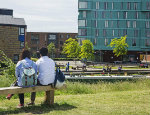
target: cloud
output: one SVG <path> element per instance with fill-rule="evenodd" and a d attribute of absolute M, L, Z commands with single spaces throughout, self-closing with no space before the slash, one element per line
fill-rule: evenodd
<path fill-rule="evenodd" d="M 77 19 L 78 17 L 77 0 L 20 0 L 6 0 L 2 2 L 0 2 L 0 7 L 11 9 L 15 10 L 14 11 L 14 17 L 23 18 L 25 19 L 27 26 L 27 31 L 39 31 L 37 32 L 43 31 L 48 32 L 52 31 L 61 32 L 77 32 Z M 40 29 L 39 27 L 40 25 Z M 53 25 L 53 29 L 52 27 Z"/>

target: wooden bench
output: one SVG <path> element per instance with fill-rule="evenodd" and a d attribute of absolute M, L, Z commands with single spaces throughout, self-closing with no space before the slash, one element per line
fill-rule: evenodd
<path fill-rule="evenodd" d="M 55 88 L 53 88 L 49 85 L 47 86 L 38 86 L 25 88 L 14 86 L 16 87 L 6 87 L 0 88 L 0 95 L 14 94 L 23 93 L 32 92 L 45 91 L 46 92 L 45 97 L 45 103 L 51 105 L 55 104 L 54 103 L 54 92 Z"/>

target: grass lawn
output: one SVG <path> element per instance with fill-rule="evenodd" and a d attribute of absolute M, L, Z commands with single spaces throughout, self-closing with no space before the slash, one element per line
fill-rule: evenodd
<path fill-rule="evenodd" d="M 11 115 L 15 114 L 22 115 L 30 115 L 34 114 L 34 115 L 38 114 L 47 115 L 47 114 L 52 115 L 150 115 L 150 95 L 149 80 L 144 80 L 146 81 L 129 82 L 127 81 L 119 83 L 120 82 L 114 83 L 105 83 L 100 85 L 98 84 L 93 84 L 73 83 L 69 83 L 72 85 L 68 85 L 68 91 L 69 89 L 70 91 L 72 86 L 77 88 L 72 89 L 72 91 L 79 90 L 74 93 L 64 93 L 64 94 L 56 92 L 57 94 L 55 97 L 55 104 L 51 107 L 47 105 L 41 104 L 44 100 L 44 96 L 41 96 L 37 95 L 36 102 L 35 106 L 29 106 L 28 108 L 27 104 L 24 108 L 20 109 L 17 109 L 16 106 L 18 105 L 19 101 L 18 99 L 11 99 L 10 101 L 5 99 L 0 99 L 0 115 L 6 115 L 10 114 Z M 25 103 L 29 102 L 29 96 L 28 96 L 26 97 L 25 98 Z M 90 90 L 86 93 L 86 88 L 87 86 Z M 90 88 L 91 85 L 91 90 Z M 87 93 L 89 92 L 90 94 Z"/>

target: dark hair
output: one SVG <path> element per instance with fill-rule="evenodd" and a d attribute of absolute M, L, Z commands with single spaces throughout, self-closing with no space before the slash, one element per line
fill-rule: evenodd
<path fill-rule="evenodd" d="M 31 58 L 30 55 L 30 51 L 25 49 L 24 48 L 21 54 L 20 60 L 27 58 L 31 59 L 29 58 Z"/>
<path fill-rule="evenodd" d="M 44 47 L 43 46 L 40 50 L 41 57 L 42 56 L 47 56 L 48 54 L 48 49 Z"/>

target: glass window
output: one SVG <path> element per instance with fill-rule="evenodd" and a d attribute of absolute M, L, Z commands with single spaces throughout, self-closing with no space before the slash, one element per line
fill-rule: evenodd
<path fill-rule="evenodd" d="M 86 24 L 86 20 L 78 20 L 78 25 L 80 26 L 84 26 L 85 28 Z"/>
<path fill-rule="evenodd" d="M 116 31 L 112 30 L 112 35 L 115 36 L 115 32 Z"/>
<path fill-rule="evenodd" d="M 131 3 L 129 1 L 127 4 L 127 9 L 130 10 L 131 8 Z"/>
<path fill-rule="evenodd" d="M 99 9 L 99 2 L 96 2 L 96 9 Z"/>
<path fill-rule="evenodd" d="M 112 11 L 114 8 L 114 3 L 112 1 Z"/>
<path fill-rule="evenodd" d="M 61 38 L 65 37 L 61 34 L 60 37 Z"/>
<path fill-rule="evenodd" d="M 121 33 L 119 29 L 118 32 L 118 37 L 120 37 Z"/>
<path fill-rule="evenodd" d="M 19 28 L 19 35 L 25 35 L 25 28 L 21 28 L 23 27 Z"/>
<path fill-rule="evenodd" d="M 119 20 L 120 16 L 120 12 L 117 12 L 117 17 Z"/>
<path fill-rule="evenodd" d="M 96 10 L 94 13 L 95 18 L 99 17 L 98 16 L 98 12 Z"/>
<path fill-rule="evenodd" d="M 123 2 L 121 2 L 121 9 L 123 9 Z"/>
<path fill-rule="evenodd" d="M 31 41 L 35 41 L 39 40 L 39 35 L 37 34 L 31 34 Z"/>
<path fill-rule="evenodd" d="M 146 30 L 146 37 L 150 37 L 150 30 Z"/>
<path fill-rule="evenodd" d="M 138 30 L 134 30 L 134 37 L 138 37 Z"/>
<path fill-rule="evenodd" d="M 145 46 L 150 46 L 150 40 L 149 39 L 145 39 Z"/>
<path fill-rule="evenodd" d="M 127 28 L 131 27 L 130 26 L 130 21 L 127 21 Z"/>
<path fill-rule="evenodd" d="M 88 17 L 85 15 L 87 15 L 85 10 L 84 12 L 83 10 L 83 18 L 84 18 Z"/>
<path fill-rule="evenodd" d="M 146 2 L 147 11 L 148 10 L 150 10 L 150 2 Z"/>
<path fill-rule="evenodd" d="M 107 34 L 105 29 L 103 29 L 103 35 L 105 38 L 106 34 Z"/>
<path fill-rule="evenodd" d="M 111 21 L 111 27 L 113 27 L 113 21 Z"/>
<path fill-rule="evenodd" d="M 95 32 L 96 36 L 99 36 L 99 30 L 97 28 Z"/>
<path fill-rule="evenodd" d="M 63 41 L 60 41 L 60 44 L 63 45 Z"/>
<path fill-rule="evenodd" d="M 94 26 L 97 27 L 98 27 L 98 24 L 96 19 L 94 22 Z"/>
<path fill-rule="evenodd" d="M 19 54 L 14 54 L 14 63 L 16 64 L 19 60 Z"/>
<path fill-rule="evenodd" d="M 136 46 L 136 39 L 132 39 L 132 46 Z"/>
<path fill-rule="evenodd" d="M 119 20 L 117 20 L 117 28 L 119 28 L 120 22 L 119 24 Z"/>
<path fill-rule="evenodd" d="M 97 39 L 96 37 L 93 41 L 93 45 L 96 45 L 97 43 Z"/>
<path fill-rule="evenodd" d="M 134 3 L 134 10 L 137 10 L 137 3 Z"/>
<path fill-rule="evenodd" d="M 125 11 L 123 15 L 124 19 L 127 19 L 128 12 Z"/>
<path fill-rule="evenodd" d="M 79 2 L 79 8 L 87 8 L 87 2 Z"/>
<path fill-rule="evenodd" d="M 150 28 L 150 22 L 148 21 L 145 22 L 146 28 Z"/>
<path fill-rule="evenodd" d="M 20 48 L 24 48 L 25 45 L 24 42 L 20 42 Z"/>
<path fill-rule="evenodd" d="M 112 11 L 110 11 L 110 18 L 112 18 Z"/>
<path fill-rule="evenodd" d="M 133 28 L 136 28 L 136 21 L 133 21 Z"/>
<path fill-rule="evenodd" d="M 104 8 L 105 10 L 108 9 L 108 3 L 106 2 L 104 2 Z"/>
<path fill-rule="evenodd" d="M 105 38 L 105 43 L 104 43 L 106 47 L 108 44 L 108 40 L 109 39 Z"/>
<path fill-rule="evenodd" d="M 79 36 L 86 36 L 87 34 L 87 29 L 79 29 L 78 32 Z"/>
<path fill-rule="evenodd" d="M 67 38 L 70 38 L 70 36 L 71 35 L 67 34 Z"/>
<path fill-rule="evenodd" d="M 105 28 L 109 27 L 108 26 L 108 21 L 105 21 Z"/>
<path fill-rule="evenodd" d="M 135 12 L 135 18 L 138 19 L 138 12 Z"/>
<path fill-rule="evenodd" d="M 127 35 L 127 30 L 125 28 L 123 31 L 124 36 Z"/>
<path fill-rule="evenodd" d="M 104 11 L 102 11 L 102 18 L 105 18 L 106 16 L 106 12 Z"/>

